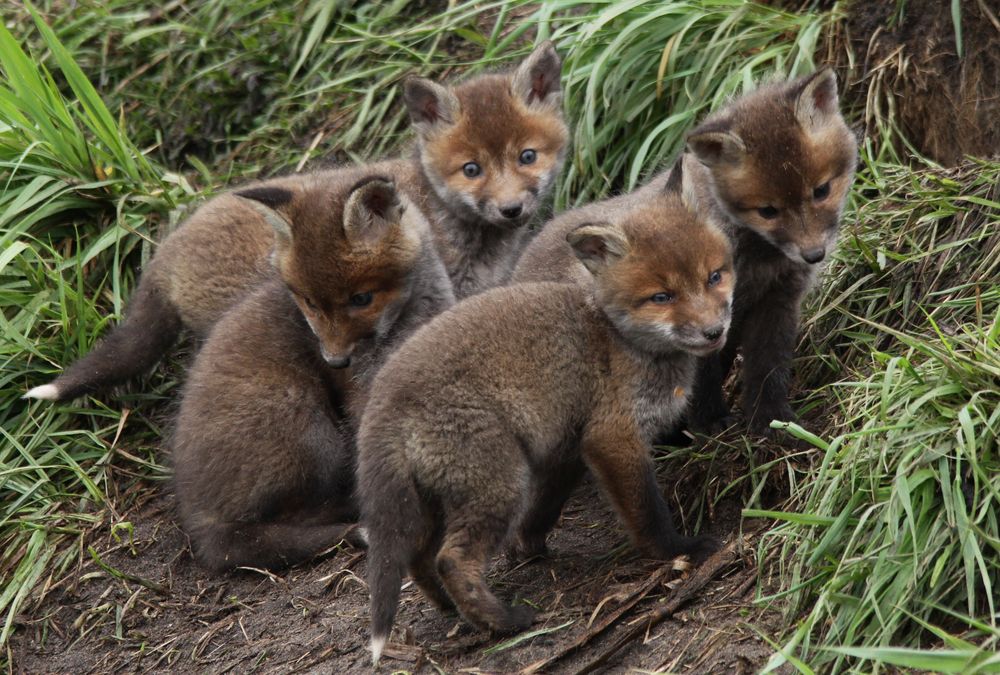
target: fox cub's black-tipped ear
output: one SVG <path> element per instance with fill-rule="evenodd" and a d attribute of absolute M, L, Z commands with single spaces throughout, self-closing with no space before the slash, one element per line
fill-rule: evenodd
<path fill-rule="evenodd" d="M 692 171 L 684 171 L 685 154 L 677 159 L 671 170 L 664 187 L 665 192 L 679 195 L 685 207 L 692 211 L 698 211 L 700 205 L 698 197 L 697 177 L 692 175 Z"/>
<path fill-rule="evenodd" d="M 530 106 L 549 106 L 558 105 L 561 99 L 561 60 L 551 41 L 544 41 L 519 65 L 513 76 L 512 87 L 514 94 L 520 97 Z"/>
<path fill-rule="evenodd" d="M 707 122 L 691 132 L 687 139 L 687 145 L 699 160 L 707 166 L 714 166 L 725 163 L 739 164 L 746 154 L 746 146 L 742 139 L 736 134 L 729 130 L 727 122 Z"/>
<path fill-rule="evenodd" d="M 567 234 L 566 239 L 573 249 L 576 256 L 592 274 L 597 274 L 610 263 L 625 255 L 629 249 L 629 244 L 623 233 L 616 227 L 608 223 L 587 223 L 577 227 Z"/>
<path fill-rule="evenodd" d="M 440 126 L 454 124 L 460 111 L 460 105 L 457 98 L 449 89 L 428 79 L 414 76 L 406 77 L 403 86 L 403 97 L 412 123 L 418 131 L 425 132 Z"/>
<path fill-rule="evenodd" d="M 344 220 L 343 225 L 345 234 L 350 240 L 368 244 L 378 242 L 386 233 L 399 224 L 404 208 L 392 179 L 382 176 L 374 176 L 362 180 L 352 188 L 344 208 Z"/>
<path fill-rule="evenodd" d="M 291 203 L 294 195 L 291 191 L 284 188 L 269 186 L 263 186 L 236 191 L 236 195 L 252 201 L 255 207 L 272 227 L 280 240 L 290 240 L 292 235 L 289 221 L 282 212 L 287 205 Z"/>
<path fill-rule="evenodd" d="M 261 186 L 259 187 L 243 189 L 236 192 L 238 196 L 257 201 L 273 209 L 277 209 L 292 201 L 293 195 L 291 191 L 284 188 L 269 186 Z"/>
<path fill-rule="evenodd" d="M 792 90 L 795 96 L 795 115 L 800 125 L 805 129 L 814 129 L 823 127 L 831 119 L 836 117 L 839 113 L 838 91 L 836 75 L 832 68 L 825 67 L 809 76 L 802 78 Z"/>

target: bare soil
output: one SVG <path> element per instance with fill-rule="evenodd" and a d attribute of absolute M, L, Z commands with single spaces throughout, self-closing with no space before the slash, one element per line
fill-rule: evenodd
<path fill-rule="evenodd" d="M 1000 126 L 995 122 L 1000 116 L 1000 7 L 994 2 L 979 0 L 960 3 L 962 48 L 960 56 L 950 3 L 937 0 L 878 1 L 854 0 L 846 4 L 846 20 L 831 31 L 831 50 L 846 79 L 845 98 L 864 114 L 869 126 L 878 118 L 891 119 L 918 152 L 949 167 L 959 164 L 964 156 L 993 157 L 1000 154 Z"/>
<path fill-rule="evenodd" d="M 669 563 L 640 559 L 632 552 L 613 513 L 590 482 L 581 487 L 568 505 L 558 528 L 549 536 L 549 557 L 516 564 L 499 557 L 490 572 L 491 583 L 503 598 L 535 605 L 540 611 L 532 630 L 544 632 L 507 647 L 511 637 L 476 633 L 456 615 L 438 612 L 411 584 L 404 587 L 395 631 L 380 668 L 381 672 L 512 672 L 535 666 L 538 672 L 623 672 L 635 670 L 703 673 L 754 672 L 773 652 L 756 631 L 772 634 L 780 617 L 753 604 L 757 591 L 757 536 L 747 530 L 756 526 L 739 518 L 746 487 L 715 498 L 748 468 L 737 454 L 713 453 L 712 459 L 664 461 L 660 476 L 669 496 L 682 495 L 681 513 L 691 513 L 695 500 L 705 499 L 708 530 L 728 542 L 721 553 L 687 572 L 674 571 Z M 122 518 L 136 524 L 131 542 L 114 540 L 106 527 L 95 531 L 91 542 L 101 562 L 83 552 L 81 563 L 42 591 L 42 598 L 21 615 L 9 646 L 16 673 L 151 672 L 371 672 L 364 551 L 344 546 L 318 561 L 276 574 L 247 570 L 217 577 L 196 566 L 176 519 L 173 494 L 164 485 L 146 486 Z M 608 653 L 618 640 L 622 649 Z"/>

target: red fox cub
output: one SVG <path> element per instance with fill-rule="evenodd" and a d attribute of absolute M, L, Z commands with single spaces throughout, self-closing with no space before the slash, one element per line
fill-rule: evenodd
<path fill-rule="evenodd" d="M 179 511 L 198 561 L 214 571 L 243 566 L 275 568 L 300 562 L 337 543 L 358 514 L 353 495 L 355 461 L 349 413 L 359 414 L 368 382 L 388 352 L 419 325 L 453 303 L 452 290 L 425 219 L 388 180 L 363 167 L 324 174 L 281 188 L 272 185 L 244 190 L 232 195 L 257 209 L 276 231 L 273 264 L 278 277 L 260 285 L 219 320 L 196 358 L 184 388 L 172 443 Z"/>
<path fill-rule="evenodd" d="M 743 352 L 741 404 L 753 431 L 765 431 L 772 419 L 789 420 L 795 418 L 787 400 L 791 366 L 798 329 L 800 304 L 821 263 L 835 246 L 842 212 L 853 179 L 857 160 L 857 144 L 839 111 L 836 77 L 831 69 L 822 69 L 814 74 L 786 82 L 764 86 L 711 115 L 687 137 L 690 153 L 684 156 L 684 170 L 699 174 L 703 202 L 715 208 L 726 223 L 735 248 L 737 280 L 730 337 L 723 351 L 702 361 L 691 409 L 691 424 L 697 428 L 711 429 L 729 425 L 728 413 L 721 386 L 739 348 Z"/>
<path fill-rule="evenodd" d="M 838 111 L 835 75 L 827 69 L 797 80 L 763 87 L 713 115 L 689 135 L 689 148 L 678 162 L 687 190 L 695 193 L 701 209 L 713 211 L 734 243 L 737 281 L 729 340 L 722 351 L 702 360 L 688 416 L 693 427 L 708 430 L 728 426 L 730 421 L 721 386 L 739 348 L 744 352 L 742 405 L 754 431 L 761 431 L 774 419 L 789 420 L 794 416 L 787 403 L 791 359 L 798 328 L 799 305 L 814 276 L 816 267 L 834 246 L 841 214 L 856 166 L 856 142 Z M 512 276 L 515 282 L 551 280 L 581 281 L 580 267 L 558 242 L 576 223 L 651 200 L 677 171 L 677 167 L 653 178 L 650 183 L 634 192 L 567 212 L 546 225 L 525 250 Z"/>
<path fill-rule="evenodd" d="M 493 595 L 482 576 L 487 562 L 504 540 L 531 538 L 551 526 L 550 503 L 561 503 L 565 471 L 578 473 L 581 463 L 592 471 L 639 549 L 662 558 L 686 553 L 700 556 L 716 546 L 711 538 L 681 536 L 657 486 L 648 444 L 654 432 L 682 411 L 698 357 L 721 347 L 728 324 L 733 276 L 730 245 L 723 232 L 687 208 L 676 190 L 657 201 L 617 215 L 612 221 L 581 224 L 566 235 L 567 245 L 594 278 L 588 288 L 558 283 L 518 284 L 471 297 L 426 325 L 393 354 L 375 379 L 358 435 L 358 492 L 369 544 L 373 658 L 378 660 L 394 620 L 402 576 L 407 570 L 430 599 L 440 606 L 455 605 L 466 620 L 483 630 L 514 631 L 529 625 L 533 614 L 527 606 L 509 607 Z"/>
<path fill-rule="evenodd" d="M 371 171 L 388 176 L 430 222 L 433 239 L 459 298 L 470 295 L 506 280 L 521 249 L 530 222 L 546 200 L 563 163 L 568 135 L 561 108 L 560 60 L 550 41 L 543 43 L 511 72 L 481 75 L 449 88 L 418 77 L 405 82 L 404 99 L 418 136 L 413 156 L 374 164 Z M 25 397 L 62 401 L 118 385 L 152 368 L 175 341 L 184 326 L 203 337 L 224 311 L 271 274 L 267 259 L 275 239 L 270 226 L 257 210 L 231 192 L 210 200 L 159 246 L 127 308 L 125 320 L 92 350 L 52 382 L 32 388 Z M 337 175 L 337 170 L 273 179 L 246 188 L 294 190 L 304 182 L 312 183 Z"/>

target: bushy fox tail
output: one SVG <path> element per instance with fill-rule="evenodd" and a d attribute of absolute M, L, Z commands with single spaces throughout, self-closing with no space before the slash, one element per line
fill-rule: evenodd
<path fill-rule="evenodd" d="M 176 340 L 183 324 L 177 310 L 158 284 L 156 277 L 149 271 L 143 275 L 126 311 L 125 320 L 116 327 L 87 354 L 74 363 L 52 382 L 32 388 L 23 397 L 58 401 L 73 399 L 82 395 L 103 390 L 124 382 L 151 369 Z"/>
<path fill-rule="evenodd" d="M 383 456 L 374 462 L 362 462 L 359 468 L 359 487 L 362 503 L 362 522 L 368 541 L 368 581 L 370 597 L 372 663 L 378 664 L 384 647 L 390 635 L 397 609 L 403 575 L 422 544 L 431 534 L 429 516 L 412 480 L 400 463 L 401 457 Z"/>

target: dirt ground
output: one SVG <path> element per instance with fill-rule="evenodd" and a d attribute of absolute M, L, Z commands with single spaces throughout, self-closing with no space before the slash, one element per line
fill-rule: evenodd
<path fill-rule="evenodd" d="M 91 542 L 103 564 L 84 554 L 84 561 L 47 589 L 42 602 L 21 615 L 10 645 L 15 672 L 34 673 L 136 672 L 371 672 L 364 551 L 345 546 L 319 561 L 276 574 L 247 570 L 217 577 L 197 567 L 186 538 L 176 522 L 173 496 L 164 484 L 146 490 L 123 517 L 136 525 L 132 541 L 116 541 L 105 532 Z M 740 534 L 740 489 L 712 506 L 708 530 L 727 542 L 722 551 L 689 572 L 674 571 L 672 564 L 636 558 L 609 506 L 589 481 L 578 490 L 549 540 L 549 557 L 517 564 L 498 557 L 489 576 L 500 597 L 530 603 L 540 610 L 534 627 L 512 646 L 510 637 L 476 633 L 455 615 L 441 614 L 410 584 L 404 586 L 396 627 L 379 671 L 509 673 L 533 667 L 537 673 L 660 671 L 702 673 L 755 672 L 773 652 L 755 629 L 769 633 L 779 618 L 755 606 L 757 562 L 753 521 L 744 521 Z M 666 466 L 661 466 L 661 481 L 670 496 L 682 491 L 699 465 Z M 719 490 L 747 467 L 717 465 Z M 623 647 L 608 654 L 619 640 Z"/>

